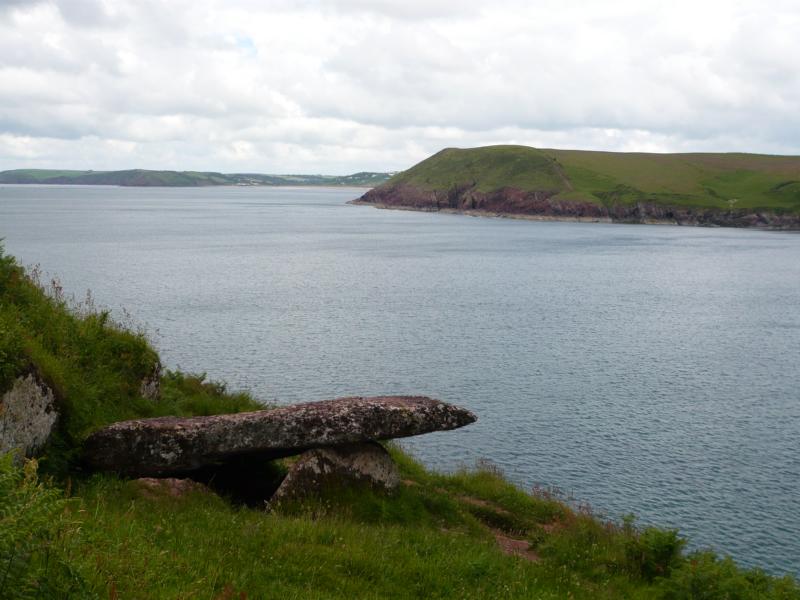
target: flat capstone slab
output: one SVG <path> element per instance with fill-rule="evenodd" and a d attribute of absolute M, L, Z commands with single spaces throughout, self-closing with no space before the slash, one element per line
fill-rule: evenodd
<path fill-rule="evenodd" d="M 351 397 L 292 405 L 268 410 L 202 417 L 165 417 L 118 422 L 95 432 L 84 442 L 85 460 L 90 468 L 139 477 L 186 473 L 206 466 L 224 463 L 226 459 L 246 455 L 276 458 L 299 454 L 311 448 L 407 437 L 435 431 L 451 430 L 476 422 L 476 416 L 468 410 L 424 396 L 380 396 L 376 397 Z"/>

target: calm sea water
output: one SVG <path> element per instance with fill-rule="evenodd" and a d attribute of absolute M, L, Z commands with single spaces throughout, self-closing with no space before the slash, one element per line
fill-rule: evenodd
<path fill-rule="evenodd" d="M 372 209 L 345 205 L 362 190 L 262 188 L 167 189 L 0 186 L 0 231 L 9 253 L 61 276 L 67 290 L 81 298 L 89 288 L 99 303 L 118 311 L 124 307 L 146 326 L 167 364 L 225 379 L 232 388 L 247 388 L 266 401 L 290 403 L 354 394 L 412 393 L 429 395 L 474 409 L 480 422 L 466 429 L 417 437 L 406 445 L 429 466 L 447 470 L 488 457 L 521 486 L 554 485 L 613 517 L 634 511 L 643 522 L 678 527 L 698 547 L 710 547 L 776 573 L 800 570 L 800 235 L 745 230 L 514 221 Z"/>

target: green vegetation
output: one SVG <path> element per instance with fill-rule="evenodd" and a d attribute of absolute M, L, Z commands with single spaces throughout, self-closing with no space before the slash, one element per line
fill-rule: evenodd
<path fill-rule="evenodd" d="M 142 186 L 190 187 L 227 185 L 246 186 L 348 186 L 369 187 L 381 184 L 391 176 L 387 173 L 361 172 L 345 176 L 301 175 L 227 174 L 212 172 L 145 170 L 141 169 L 113 171 L 43 170 L 39 169 L 20 169 L 0 172 L 0 183 L 13 184 L 70 184 L 93 185 Z"/>
<path fill-rule="evenodd" d="M 41 270 L 33 269 L 29 274 L 9 256 L 5 255 L 0 246 L 0 393 L 6 390 L 17 376 L 34 371 L 55 393 L 63 412 L 57 432 L 52 441 L 54 451 L 45 453 L 49 458 L 43 465 L 63 472 L 76 457 L 76 449 L 91 431 L 113 422 L 135 418 L 173 414 L 184 415 L 251 410 L 262 406 L 245 394 L 226 394 L 224 386 L 203 381 L 203 377 L 167 372 L 161 381 L 163 400 L 157 403 L 142 398 L 140 390 L 143 380 L 154 375 L 158 365 L 158 357 L 141 331 L 131 331 L 113 320 L 108 310 L 97 310 L 90 296 L 78 303 L 66 298 L 58 279 L 43 280 Z"/>
<path fill-rule="evenodd" d="M 13 467 L 10 453 L 0 457 L 0 599 L 27 598 L 64 597 L 66 590 L 62 586 L 74 578 L 69 566 L 55 548 L 68 524 L 67 503 L 58 489 L 38 481 L 36 461 L 29 461 L 23 469 Z"/>
<path fill-rule="evenodd" d="M 772 578 L 758 570 L 745 570 L 710 553 L 683 554 L 681 541 L 673 531 L 604 523 L 589 514 L 574 511 L 554 498 L 529 495 L 510 485 L 494 470 L 463 471 L 450 476 L 431 473 L 397 449 L 391 450 L 401 467 L 405 485 L 391 496 L 365 489 L 329 489 L 318 497 L 277 513 L 239 506 L 209 492 L 195 491 L 178 498 L 149 491 L 137 483 L 103 475 L 75 481 L 70 499 L 36 481 L 33 468 L 24 476 L 6 460 L 0 466 L 0 521 L 5 533 L 0 542 L 0 564 L 13 564 L 5 597 L 138 598 L 284 598 L 308 599 L 393 598 L 705 599 L 799 599 L 800 589 L 790 577 Z M 527 557 L 508 556 L 499 549 L 494 535 L 512 536 L 529 544 Z"/>
<path fill-rule="evenodd" d="M 556 199 L 588 202 L 607 205 L 618 204 L 628 205 L 644 201 L 676 206 L 718 209 L 758 209 L 781 213 L 800 213 L 800 157 L 745 154 L 669 154 L 625 153 L 538 149 L 522 146 L 490 146 L 471 149 L 446 149 L 390 179 L 388 185 L 409 185 L 425 190 L 447 190 L 459 187 L 470 187 L 480 192 L 490 192 L 506 188 L 533 191 L 557 192 Z"/>
<path fill-rule="evenodd" d="M 404 485 L 391 494 L 344 485 L 323 489 L 316 495 L 267 513 L 262 506 L 240 505 L 235 498 L 198 489 L 177 497 L 116 476 L 84 473 L 74 459 L 87 432 L 108 422 L 135 416 L 210 414 L 252 409 L 259 405 L 246 394 L 229 394 L 223 385 L 173 371 L 161 376 L 161 397 L 156 403 L 139 397 L 138 384 L 157 358 L 140 332 L 130 332 L 87 303 L 69 304 L 55 281 L 44 287 L 37 272 L 28 275 L 9 257 L 0 255 L 0 369 L 5 381 L 33 368 L 57 388 L 64 417 L 58 440 L 46 448 L 41 465 L 52 465 L 45 479 L 38 473 L 36 460 L 15 468 L 9 454 L 0 458 L 0 598 L 266 598 L 297 599 L 406 598 L 683 599 L 800 600 L 800 588 L 791 577 L 775 578 L 708 553 L 685 553 L 684 542 L 675 531 L 608 523 L 545 492 L 526 493 L 509 483 L 489 462 L 448 475 L 430 472 L 398 447 L 388 447 L 400 469 Z M 521 556 L 505 554 L 500 543 L 512 542 Z"/>

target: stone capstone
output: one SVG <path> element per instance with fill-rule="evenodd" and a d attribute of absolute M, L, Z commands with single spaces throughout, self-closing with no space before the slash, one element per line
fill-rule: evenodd
<path fill-rule="evenodd" d="M 54 395 L 51 389 L 32 373 L 16 379 L 11 389 L 0 397 L 0 452 L 17 451 L 15 460 L 19 462 L 24 457 L 32 457 L 44 446 L 53 430 L 58 417 Z"/>
<path fill-rule="evenodd" d="M 160 476 L 187 472 L 242 456 L 257 456 L 270 459 L 299 454 L 310 448 L 341 445 L 405 437 L 436 431 L 454 429 L 473 423 L 477 418 L 471 412 L 453 405 L 422 396 L 383 396 L 379 397 L 352 397 L 293 405 L 274 409 L 234 414 L 187 418 L 169 417 L 126 421 L 113 424 L 92 434 L 85 443 L 85 457 L 89 466 L 101 470 L 113 471 L 132 476 Z"/>
<path fill-rule="evenodd" d="M 381 445 L 373 442 L 346 445 L 308 450 L 291 466 L 287 475 L 269 502 L 270 507 L 274 507 L 286 500 L 297 500 L 324 489 L 328 485 L 365 484 L 383 491 L 391 491 L 398 487 L 400 480 L 399 470 L 389 454 Z"/>

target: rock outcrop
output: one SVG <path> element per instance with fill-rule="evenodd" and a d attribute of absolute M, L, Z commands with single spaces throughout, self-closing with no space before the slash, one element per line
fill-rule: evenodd
<path fill-rule="evenodd" d="M 45 445 L 56 424 L 58 417 L 53 391 L 34 374 L 30 373 L 15 380 L 12 388 L 0 397 L 0 452 L 17 451 L 16 460 L 33 456 Z"/>
<path fill-rule="evenodd" d="M 309 494 L 322 489 L 327 485 L 365 484 L 383 491 L 395 490 L 400 482 L 399 470 L 389 454 L 381 445 L 374 442 L 313 449 L 306 451 L 291 467 L 287 475 L 269 502 L 271 508 L 286 500 L 300 500 Z"/>
<path fill-rule="evenodd" d="M 156 401 L 160 399 L 160 385 L 162 370 L 162 366 L 160 361 L 156 361 L 153 366 L 151 373 L 142 380 L 140 387 L 140 395 L 144 398 L 152 401 Z"/>
<path fill-rule="evenodd" d="M 474 422 L 477 418 L 469 411 L 431 398 L 415 396 L 384 396 L 380 397 L 352 397 L 294 405 L 268 410 L 214 416 L 185 418 L 169 417 L 128 421 L 116 423 L 92 434 L 85 444 L 85 457 L 88 464 L 95 469 L 113 471 L 132 476 L 162 476 L 187 472 L 243 456 L 278 458 L 301 453 L 307 449 L 405 437 L 436 431 L 454 429 Z"/>

